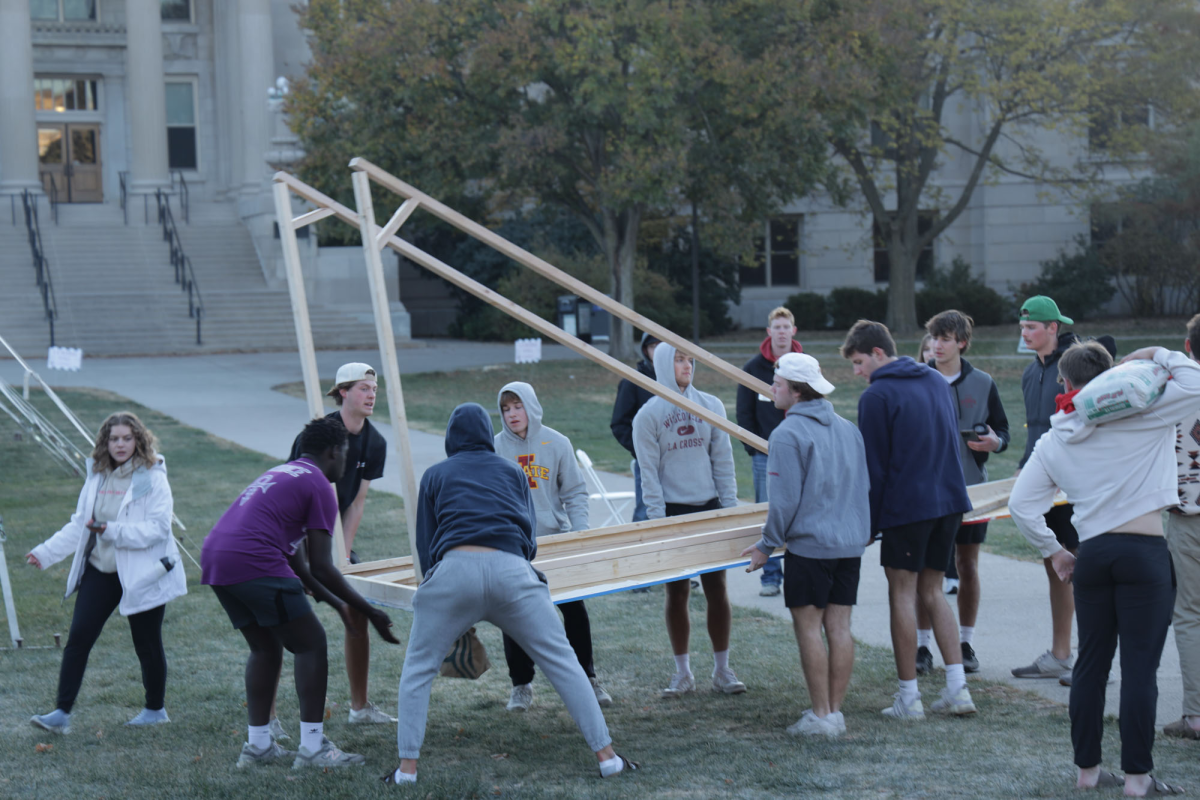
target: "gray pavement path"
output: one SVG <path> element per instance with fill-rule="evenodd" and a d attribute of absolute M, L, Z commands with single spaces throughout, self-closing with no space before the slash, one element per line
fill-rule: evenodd
<path fill-rule="evenodd" d="M 297 353 L 277 352 L 173 357 L 85 359 L 81 372 L 47 371 L 44 360 L 31 360 L 29 365 L 54 387 L 94 387 L 113 391 L 218 436 L 280 459 L 286 457 L 295 434 L 307 419 L 306 402 L 271 390 L 276 385 L 302 379 Z M 1009 675 L 1010 668 L 1029 663 L 1050 645 L 1050 623 L 1045 572 L 1040 564 L 981 554 L 983 596 L 974 644 L 981 661 L 981 676 L 1007 682 L 1065 704 L 1069 691 L 1052 680 L 1018 680 Z M 402 374 L 468 368 L 512 362 L 512 345 L 457 342 L 438 342 L 400 349 L 398 357 Z M 859 599 L 852 626 L 855 637 L 868 644 L 890 648 L 887 589 L 876 546 L 864 557 Z M 1159 673 L 1158 725 L 1178 719 L 1183 695 L 1174 635 L 1169 634 Z M 758 577 L 739 568 L 728 572 L 732 602 L 790 619 L 781 597 L 760 598 Z M 442 437 L 414 430 L 410 434 L 418 479 L 423 470 L 444 457 Z M 331 376 L 342 362 L 363 361 L 379 366 L 376 351 L 322 351 L 317 354 L 319 374 Z M 400 475 L 391 449 L 388 470 L 373 488 L 400 494 Z M 632 478 L 601 472 L 600 477 L 610 491 L 632 490 Z M 22 371 L 14 361 L 0 360 L 0 376 L 13 385 L 22 382 Z M 1121 674 L 1118 666 L 1108 691 L 1107 710 L 1116 714 Z M 572 352 L 556 344 L 544 348 L 545 359 L 578 358 Z M 592 519 L 598 524 L 608 518 L 607 511 L 593 502 Z M 392 443 L 392 428 L 382 420 L 374 420 L 385 437 Z"/>

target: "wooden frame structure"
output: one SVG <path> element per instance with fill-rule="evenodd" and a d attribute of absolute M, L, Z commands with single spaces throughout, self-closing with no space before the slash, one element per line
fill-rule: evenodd
<path fill-rule="evenodd" d="M 766 452 L 768 442 L 602 352 L 397 236 L 401 227 L 419 207 L 555 283 L 602 308 L 758 394 L 770 395 L 770 386 L 601 293 L 367 161 L 357 157 L 350 162 L 357 211 L 353 211 L 286 172 L 275 174 L 275 201 L 310 413 L 318 417 L 323 409 L 295 230 L 331 216 L 357 228 L 361 233 L 391 418 L 403 475 L 402 488 L 411 552 L 416 554 L 415 531 L 416 485 L 398 366 L 383 277 L 381 253 L 386 246 L 550 338 L 762 452 Z M 683 578 L 747 563 L 739 553 L 758 540 L 766 513 L 765 503 L 690 515 L 539 538 L 536 566 L 547 574 L 555 603 Z M 411 608 L 411 597 L 421 579 L 420 565 L 411 556 L 340 567 L 360 592 L 372 602 L 397 608 Z M 383 227 L 377 225 L 371 192 L 372 181 L 404 199 Z M 293 217 L 291 194 L 316 207 Z M 335 552 L 345 553 L 339 522 Z M 1003 505 L 1008 495 L 992 499 Z"/>

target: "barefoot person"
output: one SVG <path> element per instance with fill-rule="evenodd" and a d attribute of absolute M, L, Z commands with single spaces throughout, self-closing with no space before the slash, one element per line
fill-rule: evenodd
<path fill-rule="evenodd" d="M 737 501 L 733 458 L 729 435 L 657 396 L 640 409 L 634 420 L 634 444 L 642 471 L 643 495 L 649 520 L 735 506 Z M 700 579 L 708 606 L 707 621 L 714 659 L 712 689 L 727 694 L 745 693 L 746 688 L 728 665 L 732 611 L 726 588 L 725 571 L 701 574 Z M 687 579 L 666 583 L 666 621 L 676 669 L 668 686 L 662 692 L 662 698 L 676 698 L 696 690 L 689 657 L 690 623 L 688 604 L 691 582 Z M 692 359 L 664 342 L 654 350 L 654 366 L 659 383 L 724 417 L 725 407 L 715 396 L 698 391 L 692 383 L 694 365 Z"/>
<path fill-rule="evenodd" d="M 1039 439 L 1016 482 L 1009 503 L 1012 518 L 1026 538 L 1050 562 L 1064 585 L 1073 583 L 1079 642 L 1070 695 L 1071 735 L 1079 788 L 1120 785 L 1121 778 L 1101 769 L 1106 685 L 1116 647 L 1120 645 L 1122 673 L 1119 724 L 1126 796 L 1175 794 L 1181 791 L 1151 777 L 1157 700 L 1157 673 L 1175 601 L 1175 579 L 1160 512 L 1179 503 L 1174 452 L 1176 424 L 1200 407 L 1200 366 L 1184 354 L 1153 346 L 1133 352 L 1124 361 L 1148 359 L 1171 373 L 1161 396 L 1142 413 L 1091 426 L 1073 406 L 1076 394 L 1112 366 L 1112 356 L 1098 341 L 1072 344 L 1057 362 L 1064 389 L 1049 431 Z M 1080 539 L 1078 559 L 1057 540 L 1044 517 L 1060 487 L 1073 501 L 1073 520 Z"/>
<path fill-rule="evenodd" d="M 501 388 L 498 398 L 502 429 L 494 438 L 496 454 L 515 462 L 526 475 L 536 514 L 536 536 L 586 530 L 589 526 L 588 492 L 570 441 L 567 437 L 542 423 L 542 407 L 532 386 L 523 382 L 512 382 Z M 602 707 L 611 706 L 612 698 L 596 680 L 590 622 L 583 600 L 558 604 L 557 609 L 562 613 L 565 633 Z M 535 673 L 533 661 L 510 636 L 505 635 L 503 641 L 512 688 L 506 710 L 520 712 L 527 711 L 533 701 L 532 683 Z"/>
<path fill-rule="evenodd" d="M 300 458 L 268 470 L 245 489 L 214 526 L 202 546 L 202 583 L 211 586 L 234 627 L 242 633 L 250 650 L 244 677 L 249 721 L 248 736 L 236 765 L 242 767 L 294 756 L 293 767 L 339 767 L 363 764 L 363 756 L 342 752 L 322 733 L 328 668 L 325 631 L 305 596 L 305 588 L 319 601 L 332 604 L 348 627 L 353 626 L 348 607 L 353 607 L 372 624 L 387 642 L 400 643 L 390 631 L 391 620 L 350 588 L 333 562 L 332 532 L 337 511 L 336 496 L 330 485 L 343 475 L 347 447 L 345 429 L 339 421 L 327 417 L 311 421 L 299 435 Z M 285 647 L 294 657 L 295 683 L 300 705 L 301 735 L 299 751 L 293 754 L 272 740 L 269 718 Z"/>
<path fill-rule="evenodd" d="M 772 389 L 775 406 L 787 414 L 770 435 L 766 475 L 771 488 L 768 513 L 760 541 L 741 553 L 751 557 L 750 572 L 762 566 L 777 547 L 785 547 L 784 598 L 792 616 L 802 667 L 812 706 L 787 731 L 794 734 L 836 736 L 846 731 L 841 709 L 853 668 L 854 644 L 850 630 L 851 611 L 856 602 L 862 553 L 870 539 L 869 479 L 862 436 L 854 425 L 836 414 L 826 397 L 835 387 L 822 376 L 818 362 L 809 355 L 785 354 L 776 361 Z"/>
<path fill-rule="evenodd" d="M 555 688 L 597 759 L 602 778 L 638 767 L 615 753 L 596 695 L 560 624 L 544 578 L 530 563 L 536 555 L 535 525 L 537 517 L 526 474 L 513 462 L 496 454 L 491 419 L 481 405 L 468 403 L 454 408 L 447 426 L 445 444 L 447 459 L 427 469 L 421 479 L 417 512 L 417 558 L 425 575 L 412 600 L 413 622 L 399 686 L 399 719 L 397 734 L 400 767 L 383 778 L 386 784 L 414 783 L 426 729 L 432 681 L 457 638 L 482 619 L 497 626 L 531 656 Z"/>
<path fill-rule="evenodd" d="M 120 411 L 104 419 L 87 464 L 87 476 L 69 523 L 26 555 L 27 563 L 43 571 L 73 553 L 66 594 L 78 593 L 60 670 L 56 710 L 30 718 L 32 725 L 60 735 L 71 731 L 70 718 L 91 650 L 114 609 L 128 618 L 145 690 L 145 707 L 127 724 L 136 726 L 169 723 L 164 704 L 167 664 L 161 633 L 166 603 L 186 593 L 186 579 L 172 531 L 173 501 L 163 457 L 157 453 L 157 440 L 135 414 Z"/>

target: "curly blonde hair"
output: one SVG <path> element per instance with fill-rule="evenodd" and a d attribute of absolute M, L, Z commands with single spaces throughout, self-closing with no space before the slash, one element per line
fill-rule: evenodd
<path fill-rule="evenodd" d="M 117 468 L 108 450 L 108 443 L 113 426 L 122 425 L 129 427 L 135 439 L 135 451 L 131 458 L 141 462 L 141 466 L 150 467 L 157 463 L 159 442 L 154 435 L 134 413 L 125 411 L 120 411 L 109 415 L 101 424 L 91 456 L 96 471 L 108 473 Z"/>

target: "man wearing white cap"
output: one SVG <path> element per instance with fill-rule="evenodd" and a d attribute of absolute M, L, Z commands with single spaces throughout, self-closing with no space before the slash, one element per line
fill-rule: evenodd
<path fill-rule="evenodd" d="M 371 482 L 383 476 L 387 447 L 386 440 L 373 428 L 368 419 L 373 413 L 378 385 L 375 371 L 368 363 L 352 362 L 341 366 L 337 372 L 334 386 L 326 395 L 333 398 L 340 408 L 326 416 L 339 418 L 348 432 L 348 448 L 344 475 L 335 485 L 342 524 L 346 553 L 335 554 L 335 563 L 348 556 L 353 564 L 359 560 L 351 548 L 364 512 L 366 496 Z M 367 693 L 370 647 L 366 617 L 351 609 L 357 631 L 347 627 L 345 635 L 345 656 L 351 698 L 350 723 L 395 723 L 395 719 L 369 702 Z M 298 457 L 298 438 L 293 445 L 292 459 Z"/>
<path fill-rule="evenodd" d="M 836 414 L 826 396 L 836 388 L 823 377 L 815 357 L 792 352 L 777 359 L 772 387 L 774 405 L 786 415 L 770 435 L 767 468 L 769 506 L 761 540 L 741 553 L 752 558 L 747 571 L 760 569 L 777 547 L 785 547 L 784 597 L 791 614 L 812 707 L 787 729 L 791 734 L 836 736 L 846 730 L 841 708 L 853 668 L 854 644 L 850 631 L 851 610 L 856 601 L 862 555 L 870 539 L 870 483 L 862 436 L 854 425 Z M 821 638 L 824 629 L 828 650 Z"/>

